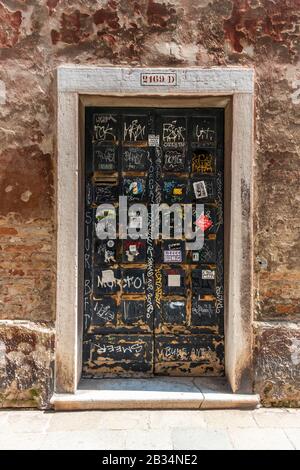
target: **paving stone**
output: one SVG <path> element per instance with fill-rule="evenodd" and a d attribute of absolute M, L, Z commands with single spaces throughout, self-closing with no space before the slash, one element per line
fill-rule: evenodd
<path fill-rule="evenodd" d="M 213 449 L 300 449 L 300 428 L 299 424 L 300 410 L 278 409 L 260 409 L 255 411 L 229 410 L 148 410 L 62 412 L 54 413 L 50 412 L 19 410 L 0 411 L 0 449 L 106 449 L 110 450 L 121 449 L 137 450 L 142 449 L 164 450 Z"/>
<path fill-rule="evenodd" d="M 5 430 L 6 429 L 4 425 L 7 423 L 8 417 L 8 412 L 4 411 L 0 411 L 0 432 L 4 432 Z"/>
<path fill-rule="evenodd" d="M 300 410 L 293 410 L 277 409 L 267 410 L 261 408 L 253 413 L 254 418 L 257 423 L 259 427 L 291 427 L 300 428 Z"/>
<path fill-rule="evenodd" d="M 21 410 L 19 411 L 9 411 L 7 419 L 5 423 L 1 426 L 2 432 L 17 433 L 42 433 L 47 429 L 51 414 L 40 411 Z"/>
<path fill-rule="evenodd" d="M 101 432 L 99 431 L 93 431 L 82 431 L 60 432 L 55 433 L 51 432 L 47 433 L 41 447 L 42 450 L 119 450 L 117 449 L 123 450 L 125 447 L 125 439 L 126 435 L 125 431 L 115 431 L 105 430 Z"/>
<path fill-rule="evenodd" d="M 18 433 L 14 432 L 0 433 L 0 450 L 36 450 L 40 449 L 45 439 L 45 434 L 41 433 L 33 432 L 35 433 L 29 432 Z"/>
<path fill-rule="evenodd" d="M 61 412 L 53 413 L 49 423 L 48 432 L 56 432 L 60 431 L 64 432 L 71 431 L 86 431 L 108 429 L 114 429 L 118 430 L 135 428 L 142 429 L 148 429 L 148 412 L 140 411 L 87 411 L 83 412 Z"/>
<path fill-rule="evenodd" d="M 98 428 L 101 421 L 101 416 L 103 412 L 99 412 L 95 411 L 91 412 L 87 411 L 78 411 L 74 412 L 61 412 L 53 413 L 51 417 L 47 431 L 49 433 L 53 432 L 57 433 L 59 432 L 92 431 Z"/>
<path fill-rule="evenodd" d="M 170 432 L 168 430 L 158 431 L 160 430 L 138 431 L 140 430 L 133 431 L 131 430 L 126 433 L 126 450 L 168 450 L 173 448 Z"/>
<path fill-rule="evenodd" d="M 285 434 L 289 437 L 288 438 L 296 450 L 300 450 L 300 429 L 296 429 L 288 428 L 289 429 L 284 429 Z"/>
<path fill-rule="evenodd" d="M 256 427 L 254 428 L 243 428 L 229 429 L 228 432 L 233 443 L 235 449 L 242 450 L 291 450 L 294 448 L 287 437 L 282 429 L 274 428 L 269 428 L 261 429 Z"/>
<path fill-rule="evenodd" d="M 99 417 L 97 425 L 100 430 L 104 428 L 108 429 L 123 430 L 136 429 L 147 430 L 149 427 L 149 411 L 143 410 L 134 410 L 130 411 L 120 410 L 114 411 L 103 411 Z"/>
<path fill-rule="evenodd" d="M 149 411 L 150 421 L 150 428 L 153 429 L 159 428 L 158 429 L 183 426 L 184 427 L 188 426 L 191 427 L 206 427 L 206 423 L 203 416 L 202 411 L 186 410 L 187 411 L 177 410 L 162 410 L 158 411 Z"/>
<path fill-rule="evenodd" d="M 228 435 L 227 431 L 223 430 L 218 430 L 198 428 L 194 428 L 192 429 L 179 427 L 181 428 L 174 428 L 171 432 L 173 447 L 176 450 L 229 450 L 233 448 L 232 444 Z"/>
<path fill-rule="evenodd" d="M 237 427 L 253 427 L 257 426 L 251 411 L 241 410 L 230 410 L 230 412 L 227 410 L 203 410 L 202 412 L 204 420 L 209 428 L 222 429 L 232 428 Z"/>

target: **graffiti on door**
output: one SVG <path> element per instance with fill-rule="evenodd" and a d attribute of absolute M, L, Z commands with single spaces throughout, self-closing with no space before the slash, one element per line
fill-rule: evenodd
<path fill-rule="evenodd" d="M 84 300 L 83 377 L 131 377 L 161 375 L 222 375 L 224 371 L 224 344 L 223 213 L 223 161 L 224 149 L 223 138 L 224 118 L 222 109 L 86 108 L 85 157 L 85 179 Z M 201 244 L 195 248 L 191 237 L 201 240 Z M 190 220 L 185 210 L 191 207 Z M 105 229 L 109 235 L 103 236 Z"/>

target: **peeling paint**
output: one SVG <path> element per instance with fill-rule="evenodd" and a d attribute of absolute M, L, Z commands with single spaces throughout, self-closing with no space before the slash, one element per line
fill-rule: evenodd
<path fill-rule="evenodd" d="M 21 11 L 11 11 L 8 9 L 1 2 L 0 7 L 0 46 L 4 48 L 10 48 L 14 46 L 18 41 L 20 33 L 20 28 L 22 21 L 22 15 Z"/>
<path fill-rule="evenodd" d="M 32 194 L 32 192 L 28 190 L 26 191 L 25 192 L 21 194 L 21 200 L 24 202 L 28 202 Z"/>
<path fill-rule="evenodd" d="M 51 325 L 55 318 L 55 246 L 56 124 L 55 114 L 56 102 L 55 75 L 59 64 L 149 66 L 250 66 L 255 68 L 255 134 L 256 150 L 254 158 L 254 257 L 257 261 L 254 270 L 255 291 L 253 313 L 255 320 L 255 354 L 254 387 L 261 395 L 265 405 L 299 405 L 299 338 L 294 327 L 300 320 L 300 305 L 299 167 L 300 116 L 299 97 L 299 37 L 300 0 L 269 1 L 231 0 L 189 0 L 124 1 L 106 0 L 98 2 L 47 0 L 43 2 L 33 0 L 29 2 L 2 2 L 0 6 L 0 117 L 1 121 L 0 144 L 0 319 L 8 319 L 12 322 L 33 321 L 31 327 L 26 326 L 25 342 L 18 339 L 23 327 L 5 324 L 6 332 L 1 340 L 6 348 L 6 370 L 0 367 L 2 390 L 7 395 L 2 406 L 41 406 L 36 394 L 43 397 L 42 406 L 49 406 L 49 397 L 53 388 L 52 369 L 45 350 L 51 351 L 52 346 L 38 347 L 27 354 L 26 344 L 43 342 L 47 332 L 40 329 L 41 322 Z M 30 356 L 33 373 L 24 364 Z M 3 362 L 3 345 L 0 353 Z"/>

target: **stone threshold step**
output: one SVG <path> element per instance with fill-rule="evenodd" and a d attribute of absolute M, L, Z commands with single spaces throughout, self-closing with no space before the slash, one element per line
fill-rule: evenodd
<path fill-rule="evenodd" d="M 169 377 L 160 378 L 156 377 L 147 379 L 85 379 L 80 381 L 78 389 L 74 394 L 68 393 L 55 393 L 50 401 L 56 411 L 89 410 L 139 409 L 253 409 L 259 406 L 259 395 L 250 393 L 248 394 L 232 393 L 225 379 L 221 378 L 191 378 Z"/>

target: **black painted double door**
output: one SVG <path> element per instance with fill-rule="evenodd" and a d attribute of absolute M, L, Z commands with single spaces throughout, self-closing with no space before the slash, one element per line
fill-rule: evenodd
<path fill-rule="evenodd" d="M 83 377 L 133 377 L 159 375 L 222 375 L 224 371 L 223 282 L 223 110 L 216 108 L 161 109 L 145 108 L 113 108 L 87 107 L 85 118 L 85 164 L 84 321 Z M 192 231 L 205 237 L 203 244 L 197 249 L 188 244 L 192 241 L 184 230 L 185 209 L 188 205 L 192 210 Z M 163 233 L 163 224 L 155 211 L 159 204 L 164 204 L 164 219 L 171 230 Z M 181 223 L 182 233 L 178 232 Z"/>

